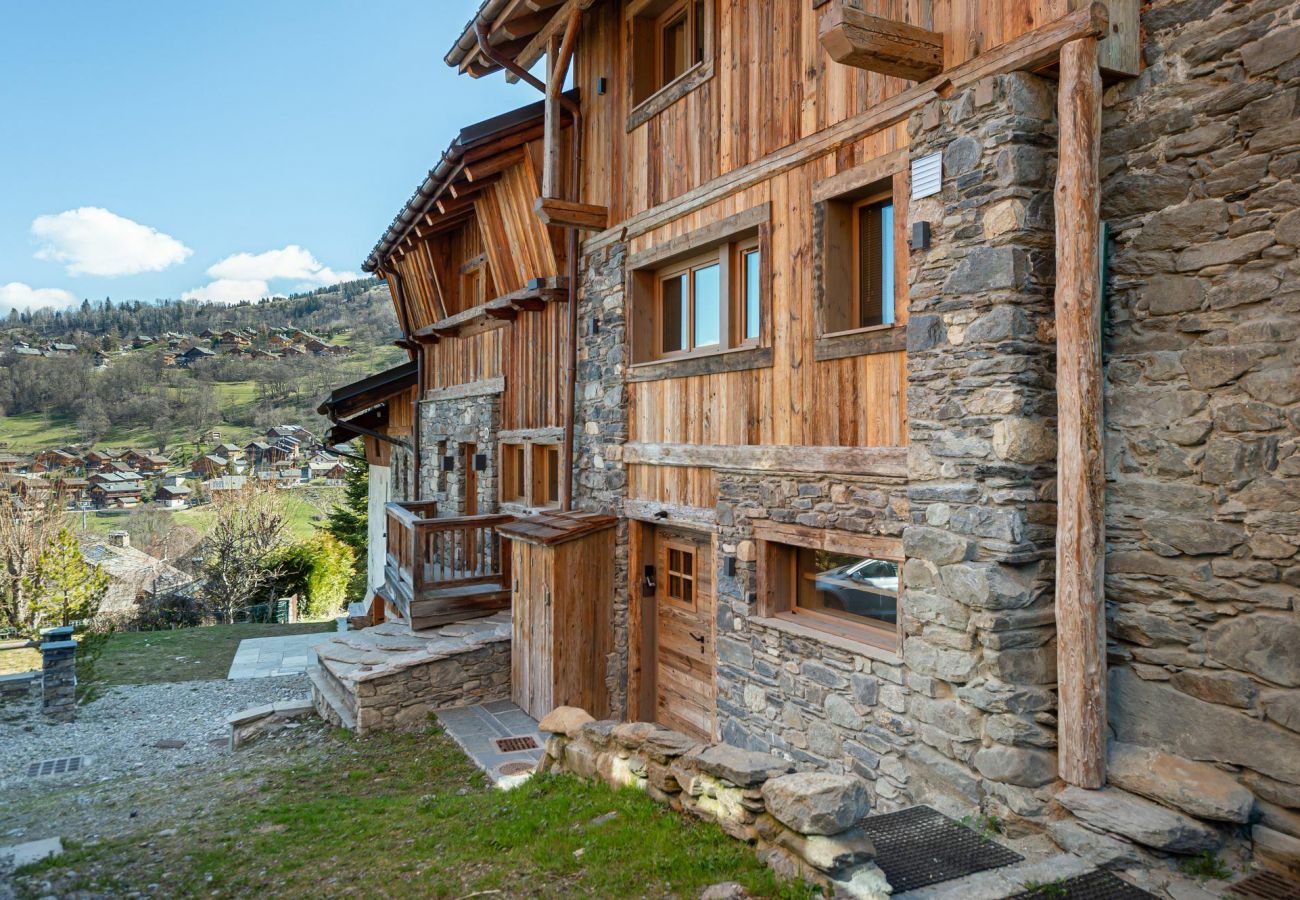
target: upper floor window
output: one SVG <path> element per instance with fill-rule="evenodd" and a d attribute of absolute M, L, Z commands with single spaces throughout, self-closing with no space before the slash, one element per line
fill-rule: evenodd
<path fill-rule="evenodd" d="M 648 107 L 630 119 L 629 128 L 634 127 L 707 79 L 712 73 L 711 61 L 713 42 L 713 0 L 640 0 L 630 5 L 628 13 L 630 92 L 633 106 L 640 107 L 643 103 Z M 646 104 L 653 97 L 658 102 Z"/>
<path fill-rule="evenodd" d="M 762 342 L 769 301 L 769 267 L 764 248 L 768 207 L 762 206 L 674 239 L 663 246 L 630 257 L 630 285 L 633 312 L 632 335 L 633 363 L 755 346 Z"/>
<path fill-rule="evenodd" d="M 530 505 L 537 507 L 554 506 L 559 504 L 560 494 L 560 447 L 556 445 L 533 444 L 532 449 L 532 489 L 530 499 Z"/>
<path fill-rule="evenodd" d="M 893 327 L 906 321 L 906 202 L 908 189 L 907 156 L 905 150 L 883 156 L 861 167 L 844 172 L 814 186 L 814 218 L 813 277 L 816 336 L 815 358 L 821 360 L 868 353 L 901 351 L 905 349 L 904 329 Z"/>

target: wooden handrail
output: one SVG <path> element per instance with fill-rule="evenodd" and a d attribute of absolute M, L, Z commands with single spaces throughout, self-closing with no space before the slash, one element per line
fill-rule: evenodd
<path fill-rule="evenodd" d="M 423 518 L 418 513 L 433 504 L 431 500 L 423 503 L 388 503 L 385 508 L 388 522 L 387 567 L 396 586 L 417 600 L 423 592 L 448 587 L 496 582 L 508 585 L 510 578 L 509 548 L 498 533 L 497 528 L 516 520 L 511 514 L 494 514 L 441 518 Z"/>

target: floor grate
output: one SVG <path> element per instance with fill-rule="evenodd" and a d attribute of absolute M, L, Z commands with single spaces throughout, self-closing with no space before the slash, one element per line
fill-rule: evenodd
<path fill-rule="evenodd" d="M 538 749 L 538 745 L 534 738 L 530 736 L 514 736 L 494 739 L 494 743 L 500 752 L 506 753 L 511 752 L 517 752 Z"/>
<path fill-rule="evenodd" d="M 74 773 L 81 770 L 84 760 L 84 756 L 75 756 L 34 762 L 30 764 L 27 770 L 27 777 L 44 777 Z"/>
<path fill-rule="evenodd" d="M 1229 887 L 1229 894 L 1245 900 L 1300 900 L 1300 883 L 1288 879 L 1273 871 L 1259 871 Z"/>
<path fill-rule="evenodd" d="M 868 817 L 861 823 L 875 844 L 877 865 L 882 869 L 896 894 L 1022 861 L 1022 856 L 1009 849 L 982 837 L 972 830 L 928 807 L 918 806 L 892 813 Z"/>
<path fill-rule="evenodd" d="M 1093 871 L 1077 876 L 1046 883 L 1013 896 L 1007 900 L 1030 900 L 1034 898 L 1055 898 L 1059 900 L 1156 900 L 1155 896 L 1103 871 Z"/>

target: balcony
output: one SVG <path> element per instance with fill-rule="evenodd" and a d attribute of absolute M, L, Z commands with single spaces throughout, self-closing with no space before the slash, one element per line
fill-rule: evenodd
<path fill-rule="evenodd" d="M 390 503 L 386 505 L 387 533 L 384 596 L 408 618 L 413 631 L 487 615 L 510 607 L 510 547 L 504 545 L 497 528 L 515 520 L 508 513 L 437 519 L 436 501 Z"/>

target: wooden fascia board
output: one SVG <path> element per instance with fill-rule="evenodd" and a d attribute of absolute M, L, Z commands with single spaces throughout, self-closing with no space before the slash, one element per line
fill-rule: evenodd
<path fill-rule="evenodd" d="M 833 0 L 821 16 L 818 40 L 834 61 L 844 65 L 911 80 L 921 81 L 937 76 L 943 69 L 943 35 L 917 26 L 873 15 L 847 5 L 846 0 Z"/>

